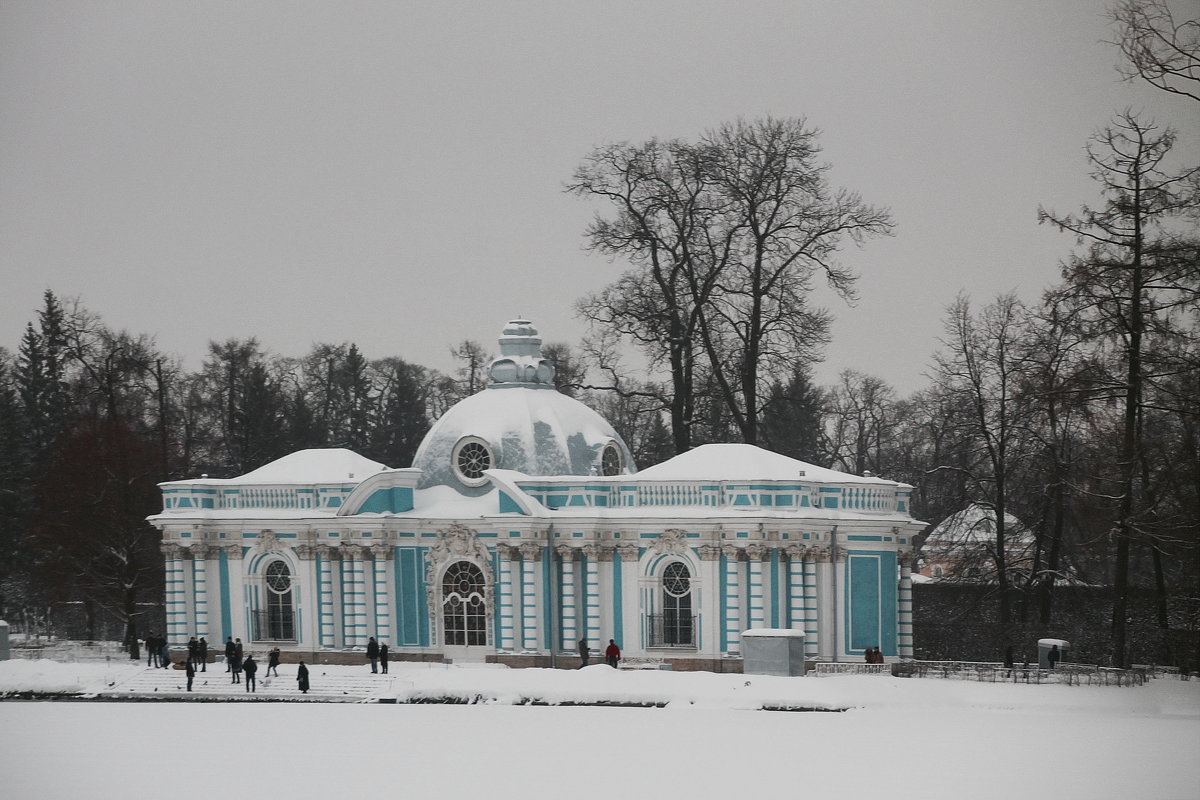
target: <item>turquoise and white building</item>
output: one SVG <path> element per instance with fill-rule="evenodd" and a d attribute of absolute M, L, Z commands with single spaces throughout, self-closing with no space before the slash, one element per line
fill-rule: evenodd
<path fill-rule="evenodd" d="M 866 649 L 877 645 L 890 660 L 913 655 L 910 559 L 913 538 L 925 525 L 909 515 L 910 485 L 833 471 L 742 444 L 706 445 L 639 472 L 613 427 L 589 407 L 553 389 L 553 367 L 541 357 L 538 333 L 527 320 L 513 320 L 504 330 L 486 389 L 458 403 L 433 425 L 410 468 L 391 468 L 342 449 L 299 451 L 238 478 L 185 480 L 162 484 L 164 509 L 149 520 L 163 532 L 169 641 L 177 646 L 198 635 L 217 645 L 230 635 L 255 648 L 275 647 L 318 663 L 360 661 L 369 636 L 388 644 L 393 659 L 501 662 L 512 665 L 576 665 L 580 638 L 598 654 L 614 638 L 626 657 L 663 660 L 680 669 L 741 670 L 741 633 L 754 627 L 803 629 L 808 659 L 860 662 Z"/>

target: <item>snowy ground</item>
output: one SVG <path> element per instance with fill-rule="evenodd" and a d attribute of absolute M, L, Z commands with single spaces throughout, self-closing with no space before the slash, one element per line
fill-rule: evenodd
<path fill-rule="evenodd" d="M 625 797 L 859 796 L 931 798 L 1004 798 L 1027 797 L 1195 800 L 1200 796 L 1200 681 L 1157 680 L 1138 688 L 972 683 L 877 676 L 798 678 L 613 670 L 601 665 L 578 671 L 522 670 L 394 664 L 386 695 L 398 698 L 448 696 L 482 698 L 474 705 L 218 703 L 0 702 L 0 796 L 18 799 L 103 798 L 165 792 L 303 798 L 357 795 L 454 798 Z M 100 692 L 142 670 L 129 664 L 0 661 L 0 693 L 19 691 Z M 549 702 L 667 702 L 664 708 L 557 707 L 513 705 L 531 698 Z M 314 667 L 314 682 L 362 679 L 363 667 Z M 760 710 L 765 706 L 849 708 L 845 713 L 792 713 Z M 283 680 L 290 683 L 296 667 L 283 666 Z"/>

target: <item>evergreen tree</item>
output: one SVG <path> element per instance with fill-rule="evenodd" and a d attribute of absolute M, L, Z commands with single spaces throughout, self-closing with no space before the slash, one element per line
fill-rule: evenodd
<path fill-rule="evenodd" d="M 771 385 L 764 408 L 761 435 L 763 446 L 775 452 L 813 464 L 821 464 L 821 425 L 824 396 L 822 391 L 812 383 L 810 370 L 806 365 L 797 363 L 787 384 L 777 380 Z"/>

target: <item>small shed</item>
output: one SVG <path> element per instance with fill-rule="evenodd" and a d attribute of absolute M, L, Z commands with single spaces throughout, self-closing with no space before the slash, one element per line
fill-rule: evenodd
<path fill-rule="evenodd" d="M 1070 648 L 1070 642 L 1061 639 L 1046 638 L 1038 640 L 1038 653 L 1039 669 L 1052 669 L 1067 660 L 1066 655 Z M 1052 651 L 1056 655 L 1051 659 Z"/>
<path fill-rule="evenodd" d="M 743 673 L 750 674 L 785 676 L 801 676 L 805 674 L 804 640 L 806 635 L 803 630 L 791 629 L 759 628 L 744 631 L 741 636 L 743 659 Z"/>

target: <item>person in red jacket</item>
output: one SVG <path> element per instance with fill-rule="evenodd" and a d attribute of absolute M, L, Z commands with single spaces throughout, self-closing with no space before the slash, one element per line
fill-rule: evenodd
<path fill-rule="evenodd" d="M 621 656 L 620 650 L 613 639 L 610 639 L 604 655 L 606 662 L 612 667 L 616 669 Z"/>

